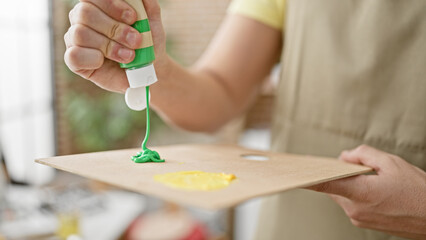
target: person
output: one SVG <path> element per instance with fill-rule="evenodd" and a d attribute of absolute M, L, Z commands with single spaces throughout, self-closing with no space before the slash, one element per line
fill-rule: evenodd
<path fill-rule="evenodd" d="M 234 0 L 217 33 L 200 59 L 192 67 L 184 68 L 171 59 L 166 52 L 166 37 L 161 20 L 161 11 L 157 0 L 143 0 L 151 25 L 157 59 L 154 64 L 160 81 L 152 86 L 152 105 L 162 118 L 182 128 L 193 131 L 213 132 L 231 119 L 244 113 L 252 102 L 263 80 L 280 59 L 282 68 L 273 123 L 272 150 L 301 154 L 335 157 L 339 156 L 342 161 L 365 165 L 374 169 L 377 174 L 352 177 L 311 187 L 311 191 L 305 189 L 295 190 L 269 197 L 263 203 L 256 239 L 390 239 L 426 239 L 426 0 L 395 1 L 383 0 L 327 0 L 319 1 L 297 0 Z M 136 12 L 122 0 L 82 0 L 70 12 L 71 27 L 65 35 L 67 49 L 64 58 L 70 70 L 107 90 L 124 93 L 128 86 L 126 75 L 117 62 L 129 63 L 134 57 L 134 50 L 143 40 L 130 26 L 136 19 Z"/>

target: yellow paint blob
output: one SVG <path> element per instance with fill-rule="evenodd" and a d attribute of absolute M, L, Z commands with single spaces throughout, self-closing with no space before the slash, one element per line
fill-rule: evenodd
<path fill-rule="evenodd" d="M 215 190 L 227 187 L 236 177 L 232 174 L 218 173 L 211 173 L 200 171 L 183 171 L 181 172 L 176 172 L 164 174 L 155 175 L 154 178 L 155 181 L 160 182 L 170 187 L 175 188 L 189 190 L 197 190 L 202 191 Z"/>

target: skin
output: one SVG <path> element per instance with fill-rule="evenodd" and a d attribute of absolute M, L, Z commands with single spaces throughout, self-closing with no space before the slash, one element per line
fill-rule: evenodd
<path fill-rule="evenodd" d="M 355 149 L 342 152 L 340 156 L 341 160 L 349 163 L 366 165 L 374 169 L 377 175 L 362 175 L 358 176 L 325 183 L 311 187 L 309 189 L 321 192 L 327 193 L 335 202 L 341 206 L 350 219 L 353 224 L 358 227 L 372 229 L 381 231 L 398 236 L 414 239 L 426 239 L 426 173 L 422 170 L 410 164 L 399 157 L 376 149 L 365 145 L 362 145 Z"/>
<path fill-rule="evenodd" d="M 151 104 L 160 116 L 170 123 L 190 131 L 198 131 L 213 132 L 233 118 L 242 114 L 250 104 L 257 92 L 262 81 L 269 73 L 274 64 L 278 61 L 282 42 L 280 31 L 248 18 L 236 15 L 228 15 L 203 56 L 190 68 L 182 68 L 166 54 L 165 44 L 166 36 L 162 25 L 160 8 L 157 0 L 144 0 L 153 35 L 155 51 L 157 59 L 154 63 L 159 81 L 151 87 L 152 95 Z M 373 167 L 378 175 L 361 176 L 339 180 L 312 187 L 312 190 L 328 193 L 345 211 L 355 226 L 379 230 L 400 236 L 410 237 L 416 239 L 426 239 L 426 177 L 426 173 L 396 156 L 366 146 L 362 146 L 354 150 L 342 153 L 341 160 Z M 75 73 L 109 91 L 124 93 L 128 86 L 126 75 L 117 62 L 129 63 L 134 59 L 134 49 L 143 40 L 129 25 L 136 21 L 136 12 L 122 0 L 81 0 L 70 13 L 71 26 L 64 37 L 67 48 L 64 58 L 67 65 Z"/>

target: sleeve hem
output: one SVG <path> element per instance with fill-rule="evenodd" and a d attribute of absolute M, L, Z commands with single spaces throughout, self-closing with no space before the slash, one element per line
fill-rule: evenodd
<path fill-rule="evenodd" d="M 277 19 L 273 18 L 272 16 L 268 17 L 268 15 L 263 14 L 259 13 L 262 12 L 255 9 L 237 7 L 239 6 L 236 4 L 231 4 L 227 11 L 229 15 L 230 14 L 235 14 L 245 16 L 253 19 L 280 31 L 284 30 L 283 29 L 283 22 L 278 22 Z"/>

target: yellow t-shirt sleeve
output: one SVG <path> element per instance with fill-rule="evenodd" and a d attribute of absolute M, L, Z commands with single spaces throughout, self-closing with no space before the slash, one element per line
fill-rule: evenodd
<path fill-rule="evenodd" d="M 228 12 L 242 15 L 256 20 L 274 28 L 281 30 L 283 30 L 284 26 L 285 8 L 285 0 L 233 0 L 228 8 Z"/>

